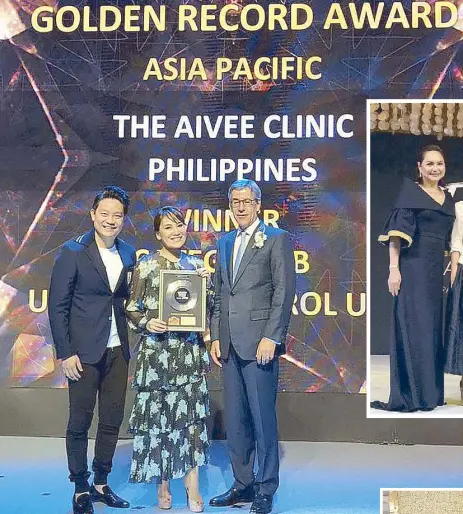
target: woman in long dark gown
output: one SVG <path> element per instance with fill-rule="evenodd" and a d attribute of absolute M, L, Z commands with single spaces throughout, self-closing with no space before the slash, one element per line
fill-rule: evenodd
<path fill-rule="evenodd" d="M 444 369 L 445 373 L 453 374 L 461 376 L 460 385 L 461 400 L 463 405 L 463 200 L 463 195 L 462 191 L 457 189 L 453 199 L 456 201 L 455 207 L 456 219 L 453 227 L 451 239 L 451 273 L 450 282 L 451 286 L 449 290 L 447 301 L 446 332 L 445 335 L 445 364 Z"/>
<path fill-rule="evenodd" d="M 440 185 L 445 173 L 445 163 L 442 151 L 438 146 L 430 145 L 422 149 L 418 163 L 419 176 L 417 182 L 405 179 L 402 189 L 386 223 L 384 233 L 379 237 L 379 241 L 389 246 L 390 270 L 388 282 L 389 290 L 394 297 L 390 343 L 390 396 L 388 404 L 374 400 L 370 406 L 378 409 L 403 412 L 428 411 L 444 404 L 444 359 L 442 329 L 442 314 L 444 255 L 455 215 L 453 198 Z"/>

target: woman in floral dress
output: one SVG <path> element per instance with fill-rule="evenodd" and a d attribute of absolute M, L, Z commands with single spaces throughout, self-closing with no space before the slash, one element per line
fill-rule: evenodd
<path fill-rule="evenodd" d="M 162 207 L 154 218 L 154 235 L 162 244 L 161 250 L 153 254 L 145 255 L 138 261 L 133 274 L 131 293 L 126 309 L 130 327 L 142 335 L 133 383 L 137 392 L 128 428 L 134 434 L 133 455 L 130 476 L 130 482 L 158 482 L 158 507 L 168 510 L 172 504 L 169 480 L 184 477 L 189 508 L 193 512 L 202 512 L 204 505 L 199 492 L 198 479 L 198 467 L 207 464 L 208 442 L 206 422 L 209 411 L 208 394 L 205 375 L 209 369 L 209 358 L 201 332 L 177 332 L 169 330 L 167 324 L 159 319 L 158 312 L 160 269 L 196 269 L 199 274 L 210 279 L 203 262 L 199 257 L 189 256 L 181 250 L 186 240 L 186 226 L 183 214 L 175 207 Z M 208 286 L 208 301 L 209 307 L 213 297 L 212 288 Z"/>

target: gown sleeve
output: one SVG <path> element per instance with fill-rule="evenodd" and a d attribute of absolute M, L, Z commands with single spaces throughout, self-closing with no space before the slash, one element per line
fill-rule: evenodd
<path fill-rule="evenodd" d="M 394 236 L 401 238 L 402 246 L 408 247 L 412 244 L 416 229 L 416 219 L 414 211 L 412 209 L 398 208 L 392 210 L 386 222 L 382 234 L 378 237 L 378 241 L 386 246 L 390 243 L 390 238 Z"/>
<path fill-rule="evenodd" d="M 456 218 L 454 222 L 451 236 L 450 245 L 450 252 L 459 252 L 461 257 L 463 254 L 463 201 L 455 203 L 455 210 Z"/>
<path fill-rule="evenodd" d="M 144 258 L 141 258 L 135 266 L 132 278 L 130 290 L 130 295 L 125 308 L 129 327 L 136 332 L 145 332 L 148 320 L 148 309 L 145 302 L 146 292 L 147 275 L 144 270 L 148 263 Z"/>
<path fill-rule="evenodd" d="M 212 312 L 214 307 L 215 299 L 215 293 L 214 284 L 210 277 L 207 282 L 207 296 L 206 300 L 207 316 L 207 324 L 210 329 Z"/>

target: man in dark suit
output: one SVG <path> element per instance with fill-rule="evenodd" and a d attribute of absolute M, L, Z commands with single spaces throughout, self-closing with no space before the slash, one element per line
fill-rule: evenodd
<path fill-rule="evenodd" d="M 128 508 L 129 503 L 116 495 L 107 484 L 107 477 L 112 467 L 112 462 L 123 417 L 128 371 L 129 351 L 127 326 L 124 309 L 124 300 L 129 296 L 128 279 L 136 260 L 135 249 L 119 238 L 129 204 L 129 197 L 125 191 L 115 186 L 107 186 L 97 194 L 90 212 L 94 227 L 91 231 L 64 244 L 55 262 L 52 273 L 49 298 L 49 317 L 57 358 L 61 359 L 63 372 L 68 379 L 70 403 L 66 442 L 70 480 L 75 483 L 75 494 L 73 498 L 73 513 L 78 514 L 90 514 L 94 512 L 92 501 L 99 501 L 113 507 Z M 88 431 L 92 421 L 97 395 L 99 404 L 99 419 L 93 464 L 94 480 L 90 488 L 87 461 Z"/>
<path fill-rule="evenodd" d="M 232 184 L 229 191 L 229 203 L 240 229 L 231 232 L 218 241 L 215 277 L 216 298 L 211 323 L 211 357 L 223 369 L 225 400 L 225 420 L 230 458 L 235 480 L 233 485 L 227 492 L 210 500 L 210 505 L 220 507 L 252 502 L 251 514 L 268 514 L 272 509 L 273 497 L 279 482 L 278 432 L 275 406 L 278 381 L 278 355 L 283 353 L 295 291 L 295 268 L 293 250 L 288 232 L 262 224 L 258 217 L 261 207 L 261 190 L 252 180 L 239 180 Z M 256 450 L 258 463 L 258 474 L 254 477 L 253 469 Z"/>

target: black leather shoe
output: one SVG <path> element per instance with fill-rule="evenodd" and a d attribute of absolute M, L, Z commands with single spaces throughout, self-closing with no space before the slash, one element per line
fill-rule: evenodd
<path fill-rule="evenodd" d="M 94 511 L 90 496 L 87 492 L 83 494 L 79 495 L 77 499 L 74 495 L 72 503 L 73 507 L 73 514 L 94 514 Z"/>
<path fill-rule="evenodd" d="M 101 502 L 105 504 L 110 507 L 117 508 L 129 508 L 130 506 L 129 502 L 121 498 L 114 493 L 108 485 L 103 486 L 103 493 L 98 492 L 93 484 L 90 489 L 90 497 L 93 502 Z"/>
<path fill-rule="evenodd" d="M 253 502 L 255 495 L 254 486 L 248 486 L 247 488 L 239 490 L 233 487 L 221 495 L 212 498 L 209 502 L 209 506 L 220 507 L 224 507 L 248 503 Z"/>
<path fill-rule="evenodd" d="M 250 510 L 250 514 L 268 514 L 272 511 L 273 503 L 273 497 L 270 495 L 258 494 L 252 504 Z"/>

